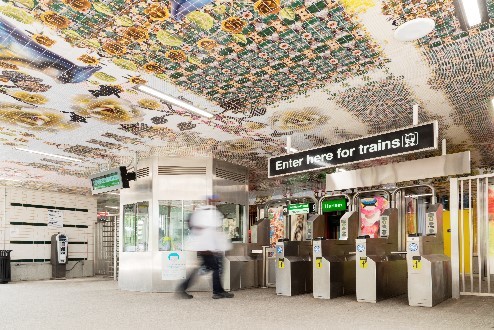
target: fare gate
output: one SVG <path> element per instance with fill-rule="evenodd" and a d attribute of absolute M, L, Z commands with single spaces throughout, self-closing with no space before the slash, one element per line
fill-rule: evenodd
<path fill-rule="evenodd" d="M 494 296 L 494 178 L 494 174 L 490 174 L 461 178 L 450 178 L 451 255 L 452 277 L 452 290 L 453 298 L 458 298 L 462 295 Z"/>
<path fill-rule="evenodd" d="M 108 216 L 105 221 L 98 221 L 96 224 L 95 247 L 95 274 L 100 275 L 104 275 L 116 279 L 118 275 L 118 255 L 117 251 L 118 237 L 118 220 L 118 216 Z"/>

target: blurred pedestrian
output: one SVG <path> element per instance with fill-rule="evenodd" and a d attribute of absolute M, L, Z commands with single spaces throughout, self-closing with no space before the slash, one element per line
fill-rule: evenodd
<path fill-rule="evenodd" d="M 214 206 L 220 201 L 217 195 L 207 197 L 207 205 L 197 208 L 189 219 L 190 236 L 186 245 L 186 249 L 190 251 L 197 251 L 197 255 L 201 262 L 201 266 L 213 271 L 213 275 L 212 279 L 213 285 L 213 299 L 229 298 L 233 298 L 235 294 L 224 291 L 221 282 L 221 275 L 223 252 L 231 249 L 232 245 L 222 228 L 224 215 Z M 190 299 L 194 297 L 186 292 L 190 284 L 198 274 L 200 267 L 194 269 L 187 279 L 178 287 L 177 296 L 184 299 Z"/>

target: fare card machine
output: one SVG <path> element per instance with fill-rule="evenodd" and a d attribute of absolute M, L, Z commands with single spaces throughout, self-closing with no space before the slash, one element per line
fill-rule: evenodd
<path fill-rule="evenodd" d="M 299 294 L 310 293 L 312 290 L 312 264 L 311 259 L 312 241 L 289 241 L 285 239 L 277 241 L 276 248 L 276 291 L 277 295 L 291 296 Z"/>
<path fill-rule="evenodd" d="M 65 278 L 66 274 L 66 266 L 68 259 L 68 239 L 66 235 L 61 233 L 52 235 L 51 240 L 51 254 L 52 274 L 52 278 L 57 279 L 61 278 Z"/>
<path fill-rule="evenodd" d="M 349 254 L 355 251 L 355 240 L 358 236 L 359 220 L 358 212 L 346 212 L 340 220 L 340 239 L 315 239 L 313 243 L 313 298 L 330 299 L 348 294 L 355 293 L 355 254 Z"/>
<path fill-rule="evenodd" d="M 420 234 L 407 237 L 407 258 L 408 280 L 408 297 L 410 306 L 419 306 L 432 307 L 449 298 L 452 296 L 451 287 L 451 262 L 450 258 L 444 255 L 442 219 L 443 209 L 441 204 L 436 204 L 431 206 L 427 209 L 426 216 L 426 232 L 427 236 L 419 236 Z"/>
<path fill-rule="evenodd" d="M 380 238 L 371 238 L 359 236 L 356 240 L 356 291 L 357 301 L 362 302 L 370 302 L 375 303 L 380 300 L 386 299 L 406 293 L 407 287 L 407 269 L 405 256 L 403 254 L 395 253 L 398 249 L 398 209 L 392 208 L 384 211 L 380 219 Z"/>

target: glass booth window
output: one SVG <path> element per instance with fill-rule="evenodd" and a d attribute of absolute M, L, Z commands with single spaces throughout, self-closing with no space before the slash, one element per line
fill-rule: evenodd
<path fill-rule="evenodd" d="M 149 221 L 149 202 L 141 202 L 137 203 L 124 205 L 123 210 L 124 225 L 123 232 L 123 240 L 124 244 L 123 249 L 124 252 L 143 252 L 148 251 Z"/>
<path fill-rule="evenodd" d="M 197 200 L 190 200 L 186 201 L 180 200 L 165 200 L 163 201 L 159 201 L 159 251 L 182 251 L 184 248 L 184 243 L 189 234 L 189 231 L 187 221 L 192 213 L 197 207 L 205 204 L 205 201 Z"/>
<path fill-rule="evenodd" d="M 244 205 L 234 204 L 220 204 L 216 206 L 220 212 L 224 215 L 223 228 L 225 232 L 232 241 L 243 241 L 243 220 L 245 209 Z"/>

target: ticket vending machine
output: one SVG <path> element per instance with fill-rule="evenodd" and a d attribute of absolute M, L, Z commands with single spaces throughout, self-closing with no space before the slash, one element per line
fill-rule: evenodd
<path fill-rule="evenodd" d="M 290 241 L 287 239 L 280 239 L 276 245 L 276 291 L 277 295 L 290 296 L 312 292 L 312 264 L 311 259 L 312 241 Z"/>
<path fill-rule="evenodd" d="M 313 241 L 313 294 L 314 298 L 327 299 L 335 298 L 343 295 L 355 293 L 355 281 L 356 277 L 355 264 L 355 254 L 351 254 L 355 249 L 355 240 L 358 236 L 359 220 L 358 212 L 347 212 L 340 218 L 340 232 L 339 239 L 324 239 L 320 238 Z"/>
<path fill-rule="evenodd" d="M 426 214 L 426 235 L 423 236 L 419 234 L 411 235 L 407 238 L 407 245 L 408 292 L 409 306 L 419 306 L 432 307 L 452 297 L 451 286 L 451 261 L 449 257 L 444 255 L 443 232 L 443 222 L 442 220 L 443 208 L 441 204 L 435 204 L 428 207 Z"/>
<path fill-rule="evenodd" d="M 407 287 L 407 265 L 405 256 L 401 253 L 397 253 L 398 249 L 398 211 L 395 207 L 384 211 L 380 218 L 379 234 L 379 238 L 372 238 L 360 236 L 356 239 L 356 291 L 357 301 L 375 303 L 380 300 L 386 299 L 406 293 Z"/>
<path fill-rule="evenodd" d="M 64 234 L 59 234 L 52 235 L 51 240 L 51 253 L 52 275 L 52 279 L 64 279 L 66 275 L 66 266 L 68 259 L 68 237 Z"/>

